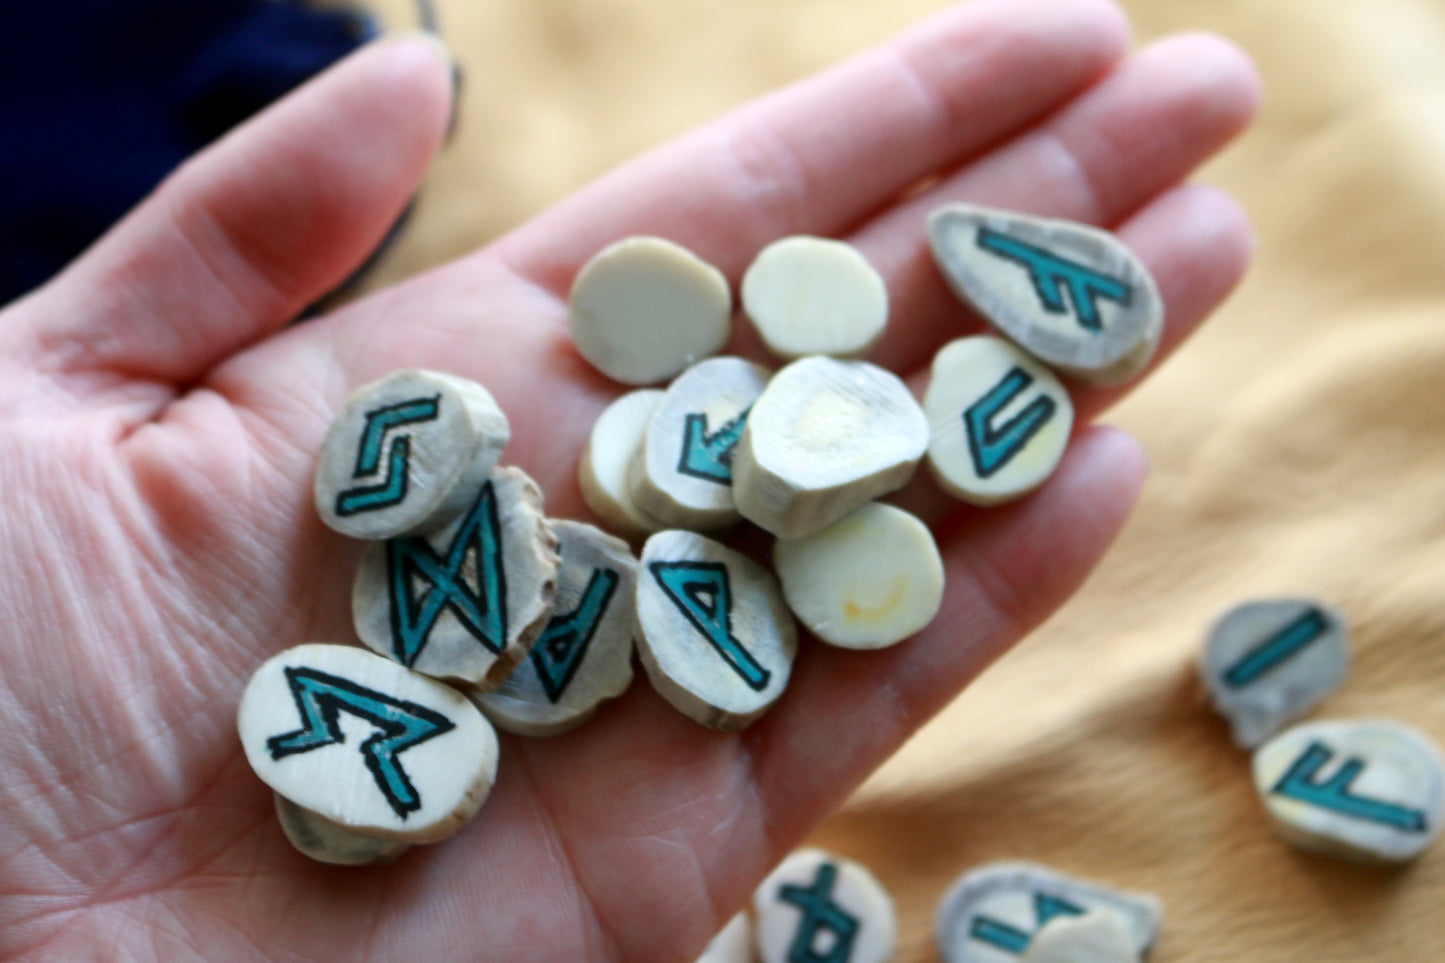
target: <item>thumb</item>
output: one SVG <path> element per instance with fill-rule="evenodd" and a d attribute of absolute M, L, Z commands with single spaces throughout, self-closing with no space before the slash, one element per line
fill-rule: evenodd
<path fill-rule="evenodd" d="M 421 36 L 375 43 L 342 61 L 190 160 L 65 272 L 19 305 L 17 324 L 6 333 L 19 335 L 37 367 L 64 375 L 106 373 L 181 385 L 195 380 L 230 354 L 274 331 L 344 279 L 373 249 L 407 204 L 444 137 L 450 113 L 450 62 L 439 42 Z"/>

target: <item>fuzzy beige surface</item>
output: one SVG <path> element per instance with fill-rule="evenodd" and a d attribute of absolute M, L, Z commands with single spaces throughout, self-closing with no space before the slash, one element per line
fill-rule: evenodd
<path fill-rule="evenodd" d="M 1154 468 L 1137 514 L 1100 571 L 1071 604 L 949 707 L 821 829 L 814 841 L 869 863 L 898 899 L 902 963 L 936 960 L 931 933 L 935 903 L 957 873 L 988 860 L 1020 857 L 1163 898 L 1167 921 L 1155 961 L 1436 961 L 1445 958 L 1445 845 L 1401 871 L 1369 870 L 1295 852 L 1271 834 L 1251 785 L 1248 760 L 1194 693 L 1193 661 L 1207 624 L 1239 599 L 1275 593 L 1318 594 L 1347 613 L 1356 659 L 1345 686 L 1317 715 L 1395 717 L 1445 739 L 1445 268 L 1445 0 L 1130 0 L 1140 41 L 1184 28 L 1219 30 L 1253 53 L 1265 78 L 1266 106 L 1256 129 L 1205 173 L 1243 200 L 1261 236 L 1252 275 L 1209 327 L 1110 418 L 1143 439 Z M 467 89 L 457 137 L 437 166 L 408 234 L 373 283 L 391 281 L 475 248 L 609 167 L 729 107 L 863 48 L 941 5 L 938 0 L 440 0 L 442 29 L 466 69 Z M 415 19 L 405 2 L 380 3 L 394 24 Z"/>

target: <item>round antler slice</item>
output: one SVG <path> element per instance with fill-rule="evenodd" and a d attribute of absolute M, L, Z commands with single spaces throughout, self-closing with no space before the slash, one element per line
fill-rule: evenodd
<path fill-rule="evenodd" d="M 360 866 L 392 863 L 412 847 L 410 843 L 392 838 L 361 835 L 292 802 L 279 794 L 274 794 L 275 809 L 278 821 L 287 839 L 297 851 L 315 861 L 333 865 Z"/>
<path fill-rule="evenodd" d="M 755 958 L 753 950 L 754 943 L 751 920 L 746 911 L 740 911 L 731 918 L 709 943 L 695 963 L 754 963 Z"/>
<path fill-rule="evenodd" d="M 1057 467 L 1067 445 L 1073 420 L 1072 404 L 1065 388 L 1049 370 L 1011 343 L 996 337 L 981 335 L 956 340 L 944 346 L 935 357 L 924 401 L 931 432 L 927 461 L 938 484 L 955 497 L 979 505 L 999 504 L 1019 498 L 1041 485 Z"/>
<path fill-rule="evenodd" d="M 1020 963 L 1140 963 L 1141 955 L 1133 942 L 1123 921 L 1108 909 L 1095 909 L 1081 916 L 1062 915 L 1050 920 L 1030 940 Z"/>
<path fill-rule="evenodd" d="M 1251 600 L 1233 607 L 1212 627 L 1200 657 L 1201 678 L 1216 709 L 1228 720 L 1236 745 L 1253 750 L 1317 705 L 1342 685 L 1349 667 L 1348 633 L 1342 614 L 1312 598 L 1284 597 Z"/>
<path fill-rule="evenodd" d="M 553 614 L 528 655 L 496 690 L 472 697 L 497 728 L 525 736 L 546 736 L 564 732 L 588 720 L 602 702 L 622 694 L 631 683 L 637 561 L 626 543 L 590 525 L 574 521 L 553 520 L 551 524 L 559 539 L 561 559 Z"/>
<path fill-rule="evenodd" d="M 456 522 L 431 536 L 391 540 L 371 546 L 363 556 L 352 589 L 353 620 L 358 636 L 371 649 L 417 671 L 440 678 L 461 680 L 484 690 L 496 687 L 526 655 L 551 615 L 559 560 L 555 534 L 544 516 L 542 492 L 531 478 L 515 466 L 498 469 L 471 493 L 470 507 Z"/>
<path fill-rule="evenodd" d="M 770 708 L 786 688 L 797 646 L 796 629 L 773 574 L 745 556 L 699 534 L 671 529 L 652 536 L 644 546 L 638 572 L 637 609 L 637 638 L 639 654 L 654 688 L 677 709 L 707 727 L 738 732 Z"/>
<path fill-rule="evenodd" d="M 355 391 L 333 422 L 324 441 L 314 481 L 314 501 L 322 521 L 336 532 L 359 539 L 377 540 L 432 531 L 445 525 L 465 510 L 474 488 L 493 470 L 511 434 L 508 420 L 483 386 L 454 376 L 429 371 L 405 369 Z"/>
<path fill-rule="evenodd" d="M 996 862 L 969 869 L 955 881 L 938 904 L 935 920 L 935 938 L 944 963 L 1004 963 L 1022 956 L 1044 922 L 1062 915 L 1077 916 L 1104 911 L 1123 926 L 1137 957 L 1146 956 L 1157 941 L 1162 921 L 1162 905 L 1151 895 L 1118 891 L 1063 874 L 1042 865 L 1019 862 Z"/>
<path fill-rule="evenodd" d="M 791 539 L 817 532 L 871 500 L 906 484 L 928 446 L 928 423 L 921 409 L 899 377 L 870 363 L 817 356 L 797 360 L 776 373 L 752 409 L 734 456 L 734 501 L 744 517 L 777 536 Z"/>
<path fill-rule="evenodd" d="M 494 730 L 477 709 L 455 689 L 357 647 L 310 643 L 286 650 L 261 665 L 244 690 L 238 712 L 238 728 L 245 755 L 258 776 L 278 794 L 348 831 L 418 843 L 434 842 L 451 835 L 475 814 L 488 795 L 495 778 L 498 746 Z"/>
<path fill-rule="evenodd" d="M 1112 234 L 1084 224 L 1039 218 L 962 203 L 940 208 L 930 216 L 928 231 L 935 259 L 954 292 L 1012 340 L 1048 365 L 1097 385 L 1116 385 L 1138 373 L 1152 357 L 1163 331 L 1164 307 L 1158 288 L 1142 261 Z"/>
<path fill-rule="evenodd" d="M 941 606 L 944 584 L 943 564 L 932 534 L 922 521 L 902 509 L 882 503 L 869 503 L 818 533 L 795 539 L 778 539 L 774 546 L 774 563 L 788 604 L 801 623 L 822 640 L 849 649 L 876 649 L 890 646 L 918 632 L 930 622 Z"/>
<path fill-rule="evenodd" d="M 641 236 L 621 240 L 595 255 L 579 272 L 570 295 L 570 326 L 579 353 L 605 375 L 625 384 L 648 385 L 670 378 L 694 362 L 719 352 L 730 336 L 731 291 L 723 274 L 682 246 L 662 238 Z"/>
<path fill-rule="evenodd" d="M 802 235 L 781 239 L 764 248 L 744 275 L 741 291 L 743 307 L 769 349 L 781 357 L 792 359 L 815 354 L 849 357 L 864 355 L 883 334 L 888 318 L 888 294 L 882 278 L 857 249 L 845 242 Z"/>
<path fill-rule="evenodd" d="M 759 951 L 762 963 L 788 963 L 799 960 L 845 960 L 851 963 L 884 963 L 891 959 L 897 943 L 897 920 L 892 898 L 870 871 L 860 863 L 813 847 L 792 852 L 763 882 L 753 897 Z"/>
<path fill-rule="evenodd" d="M 699 530 L 718 528 L 738 521 L 733 489 L 733 459 L 752 406 L 768 383 L 770 371 L 736 356 L 711 358 L 688 369 L 671 384 L 654 412 L 646 430 L 643 445 L 629 471 L 629 491 L 640 510 L 675 527 Z"/>
<path fill-rule="evenodd" d="M 662 389 L 640 389 L 621 396 L 605 409 L 595 423 L 579 464 L 579 485 L 585 501 L 603 522 L 616 533 L 630 539 L 641 538 L 668 527 L 667 523 L 653 517 L 638 507 L 628 488 L 628 475 L 631 464 L 639 458 L 644 436 L 651 419 L 665 393 Z"/>
<path fill-rule="evenodd" d="M 1388 720 L 1332 720 L 1297 724 L 1263 745 L 1254 755 L 1252 766 L 1256 787 L 1279 833 L 1290 842 L 1307 849 L 1364 862 L 1405 862 L 1421 854 L 1440 833 L 1445 812 L 1445 762 L 1433 741 L 1418 729 Z"/>

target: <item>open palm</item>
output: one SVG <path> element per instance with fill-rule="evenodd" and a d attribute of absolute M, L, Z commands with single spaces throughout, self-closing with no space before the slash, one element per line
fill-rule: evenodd
<path fill-rule="evenodd" d="M 357 264 L 405 203 L 441 139 L 448 113 L 447 69 L 425 42 L 390 42 L 363 51 L 194 160 L 64 275 L 0 315 L 0 544 L 6 563 L 0 617 L 0 955 L 44 959 L 180 957 L 321 959 L 684 960 L 698 948 L 773 864 L 934 711 L 1077 587 L 1124 521 L 1145 471 L 1137 447 L 1119 432 L 1086 426 L 1113 394 L 1078 391 L 1081 428 L 1055 479 L 1021 504 L 986 512 L 944 503 L 921 482 L 909 501 L 933 523 L 947 562 L 948 592 L 940 617 L 918 638 L 876 654 L 805 646 L 780 705 L 740 736 L 708 732 L 671 710 L 642 680 L 587 727 L 552 741 L 503 740 L 498 786 L 476 821 L 446 844 L 414 850 L 393 867 L 341 871 L 295 855 L 273 822 L 270 793 L 247 768 L 233 726 L 240 689 L 262 660 L 293 643 L 351 640 L 348 594 L 361 547 L 322 528 L 310 503 L 310 477 L 325 428 L 351 390 L 398 367 L 436 367 L 484 382 L 512 418 L 513 441 L 505 457 L 541 482 L 552 516 L 586 518 L 575 466 L 593 419 L 619 390 L 581 362 L 567 338 L 565 294 L 578 265 L 608 242 L 636 232 L 672 237 L 736 278 L 763 244 L 793 232 L 843 237 L 857 244 L 888 280 L 894 320 L 873 359 L 917 380 L 940 343 L 975 328 L 932 268 L 922 226 L 928 209 L 955 198 L 1089 221 L 1115 228 L 1158 277 L 1170 315 L 1163 350 L 1179 342 L 1235 284 L 1248 257 L 1248 228 L 1227 197 L 1179 182 L 1249 120 L 1256 90 L 1247 61 L 1210 37 L 1173 38 L 1125 58 L 1126 24 L 1104 0 L 986 0 L 945 12 L 887 45 L 643 157 L 478 253 L 295 328 L 283 325 Z M 731 351 L 761 357 L 753 337 L 740 327 Z"/>

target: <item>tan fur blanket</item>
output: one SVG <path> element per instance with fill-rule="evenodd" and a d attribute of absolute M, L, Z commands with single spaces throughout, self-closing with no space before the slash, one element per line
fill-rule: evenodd
<path fill-rule="evenodd" d="M 1344 688 L 1320 709 L 1320 716 L 1394 716 L 1445 740 L 1445 2 L 1435 0 L 1127 0 L 1141 39 L 1202 27 L 1227 34 L 1254 54 L 1265 78 L 1266 106 L 1256 129 L 1206 172 L 1243 200 L 1261 236 L 1256 264 L 1241 293 L 1141 391 L 1108 417 L 1143 439 L 1154 468 L 1137 515 L 1102 568 L 1076 600 L 951 705 L 820 830 L 815 841 L 870 864 L 899 901 L 904 963 L 936 960 L 931 931 L 935 902 L 958 872 L 989 860 L 1021 857 L 1162 898 L 1168 915 L 1155 961 L 1437 961 L 1445 958 L 1445 845 L 1403 871 L 1374 871 L 1293 851 L 1272 834 L 1251 785 L 1247 756 L 1231 746 L 1225 725 L 1195 698 L 1192 664 L 1207 625 L 1236 600 L 1274 593 L 1313 593 L 1344 610 L 1353 631 L 1355 663 Z M 408 234 L 373 283 L 395 280 L 482 244 L 610 166 L 733 105 L 861 49 L 941 5 L 941 0 L 440 0 L 441 27 L 467 73 L 458 135 L 438 164 Z M 379 4 L 392 23 L 415 22 L 407 2 Z"/>

